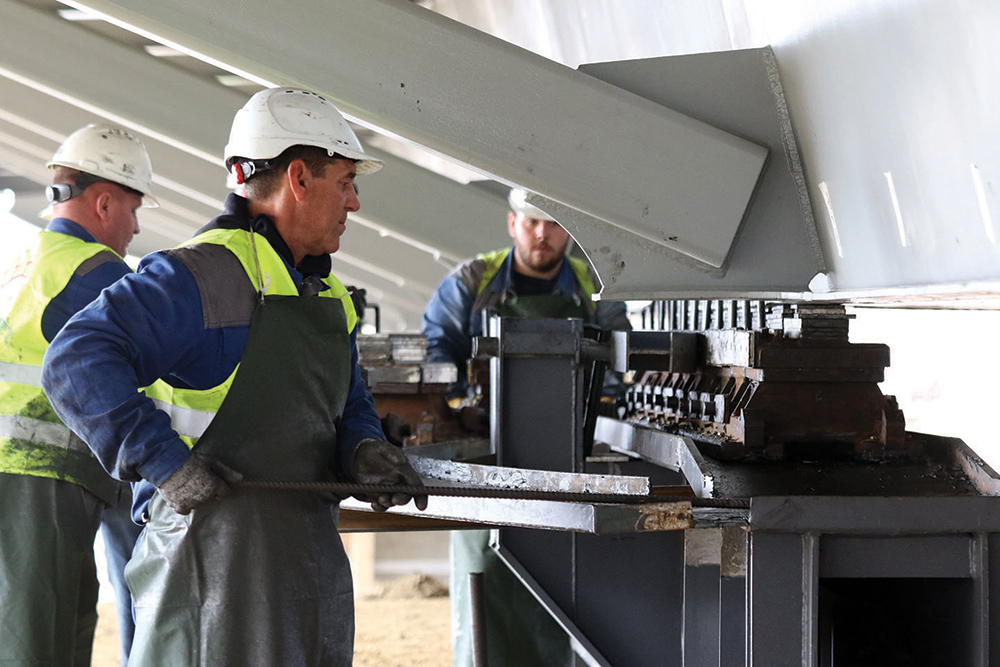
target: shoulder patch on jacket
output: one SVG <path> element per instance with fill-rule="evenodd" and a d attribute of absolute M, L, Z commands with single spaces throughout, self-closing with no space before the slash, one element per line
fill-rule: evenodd
<path fill-rule="evenodd" d="M 84 276 L 96 268 L 106 263 L 112 262 L 124 264 L 124 261 L 114 252 L 110 250 L 102 250 L 81 263 L 76 270 L 75 275 L 80 276 Z"/>
<path fill-rule="evenodd" d="M 249 325 L 258 301 L 256 290 L 238 258 L 229 250 L 223 246 L 211 243 L 201 243 L 165 251 L 168 255 L 184 264 L 191 272 L 195 279 L 201 296 L 204 320 L 206 328 Z"/>
<path fill-rule="evenodd" d="M 452 273 L 465 285 L 471 295 L 476 296 L 478 292 L 479 284 L 486 270 L 486 262 L 481 258 L 474 258 L 466 261 L 454 269 Z"/>

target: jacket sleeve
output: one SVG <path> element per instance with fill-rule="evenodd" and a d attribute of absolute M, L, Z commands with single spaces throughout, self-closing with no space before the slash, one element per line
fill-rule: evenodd
<path fill-rule="evenodd" d="M 166 374 L 187 353 L 204 329 L 200 297 L 193 277 L 184 265 L 158 254 L 144 260 L 139 272 L 126 276 L 101 293 L 100 297 L 73 317 L 53 340 L 43 361 L 42 384 L 59 417 L 91 447 L 106 470 L 119 479 L 136 482 L 140 477 L 158 486 L 189 458 L 189 450 L 170 426 L 169 417 L 139 390 Z"/>
<path fill-rule="evenodd" d="M 619 301 L 606 301 L 602 300 L 597 302 L 596 324 L 606 330 L 631 331 L 632 327 L 627 315 L 627 310 L 625 302 Z"/>
<path fill-rule="evenodd" d="M 471 353 L 471 333 L 468 327 L 471 311 L 475 297 L 464 282 L 453 272 L 444 279 L 426 306 L 423 316 L 423 333 L 428 338 L 427 360 L 435 362 L 452 362 L 458 367 L 460 378 L 465 378 L 466 363 Z"/>
<path fill-rule="evenodd" d="M 351 334 L 351 381 L 342 419 L 337 431 L 339 462 L 342 470 L 346 476 L 358 444 L 364 438 L 386 439 L 381 424 L 381 420 L 374 407 L 374 401 L 360 373 L 359 358 L 357 347 L 357 326 Z"/>

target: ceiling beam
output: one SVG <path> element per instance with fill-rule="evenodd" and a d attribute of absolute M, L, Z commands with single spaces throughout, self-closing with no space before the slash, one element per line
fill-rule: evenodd
<path fill-rule="evenodd" d="M 186 182 L 181 175 L 171 175 L 172 180 L 206 192 L 219 201 L 225 196 L 222 156 L 233 116 L 248 96 L 180 69 L 146 53 L 143 49 L 128 47 L 46 12 L 9 0 L 0 0 L 0 77 L 39 91 L 53 99 L 132 128 L 212 165 L 210 180 L 200 176 L 196 182 Z M 416 252 L 442 251 L 449 258 L 463 258 L 482 250 L 483 240 L 500 241 L 506 238 L 503 225 L 506 208 L 503 200 L 474 187 L 462 185 L 372 148 L 371 152 L 390 164 L 378 177 L 378 182 L 361 181 L 366 220 L 404 241 L 413 239 Z M 16 94 L 0 95 L 0 109 L 17 104 Z M 36 58 L 38 44 L 46 44 L 46 58 Z M 163 160 L 153 163 L 158 172 Z M 65 135 L 76 128 L 64 128 Z"/>
<path fill-rule="evenodd" d="M 0 0 L 3 18 L 0 22 L 0 75 L 36 89 L 63 101 L 177 147 L 203 159 L 220 165 L 228 131 L 219 135 L 213 122 L 197 122 L 197 119 L 230 118 L 245 101 L 246 95 L 225 89 L 210 81 L 157 60 L 142 50 L 103 37 L 75 23 L 63 20 L 53 12 L 47 12 L 9 0 Z M 29 58 L 24 54 L 37 54 L 43 44 L 46 56 Z M 184 132 L 177 132 L 178 122 L 184 122 Z"/>
<path fill-rule="evenodd" d="M 261 83 L 305 86 L 330 97 L 343 111 L 359 121 L 452 158 L 505 183 L 521 185 L 572 208 L 715 268 L 723 266 L 768 154 L 764 148 L 409 3 L 386 0 L 327 0 L 321 3 L 283 3 L 280 22 L 274 21 L 274 3 L 262 0 L 73 0 L 66 4 L 95 11 L 124 26 Z"/>

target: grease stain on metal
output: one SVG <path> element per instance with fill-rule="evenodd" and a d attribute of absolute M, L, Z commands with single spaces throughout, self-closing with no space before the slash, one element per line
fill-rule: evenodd
<path fill-rule="evenodd" d="M 673 530 L 682 530 L 692 527 L 692 514 L 690 506 L 673 504 L 665 506 L 658 504 L 639 506 L 640 514 L 636 519 L 635 528 L 636 532 L 647 532 Z"/>

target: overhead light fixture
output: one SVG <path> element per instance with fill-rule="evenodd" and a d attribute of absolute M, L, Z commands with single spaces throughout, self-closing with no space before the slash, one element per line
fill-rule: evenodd
<path fill-rule="evenodd" d="M 15 191 L 9 188 L 6 188 L 0 191 L 0 211 L 7 213 L 11 213 L 13 209 L 16 199 L 16 195 Z"/>
<path fill-rule="evenodd" d="M 90 21 L 103 20 L 97 15 L 83 10 L 68 8 L 58 9 L 57 12 L 62 19 L 70 21 Z"/>
<path fill-rule="evenodd" d="M 259 87 L 259 84 L 256 83 L 236 74 L 218 74 L 215 77 L 218 82 L 224 86 L 236 88 L 245 87 Z"/>
<path fill-rule="evenodd" d="M 186 55 L 181 51 L 172 47 L 160 44 L 149 44 L 144 46 L 145 51 L 151 56 L 164 58 L 165 57 L 176 57 Z"/>

